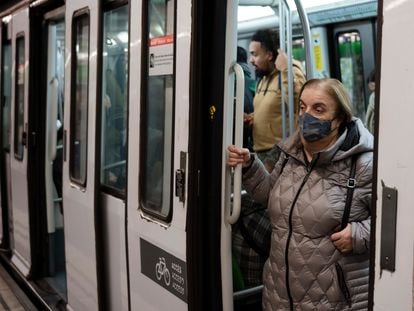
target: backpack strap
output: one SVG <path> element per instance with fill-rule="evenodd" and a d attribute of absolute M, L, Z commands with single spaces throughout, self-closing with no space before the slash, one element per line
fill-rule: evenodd
<path fill-rule="evenodd" d="M 350 173 L 349 177 L 347 181 L 347 193 L 344 211 L 341 224 L 341 230 L 342 230 L 348 225 L 353 194 L 356 184 L 355 176 L 356 172 L 356 165 L 357 155 L 353 155 L 351 159 L 351 166 Z"/>

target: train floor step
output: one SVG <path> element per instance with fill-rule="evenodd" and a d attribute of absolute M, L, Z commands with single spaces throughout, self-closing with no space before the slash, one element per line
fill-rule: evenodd
<path fill-rule="evenodd" d="M 37 310 L 37 309 L 12 278 L 0 263 L 0 311 L 6 311 L 10 310 L 14 311 L 23 310 L 21 311 L 30 310 Z"/>

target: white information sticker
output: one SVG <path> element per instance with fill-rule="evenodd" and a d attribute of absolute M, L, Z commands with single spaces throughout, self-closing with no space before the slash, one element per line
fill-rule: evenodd
<path fill-rule="evenodd" d="M 174 38 L 173 33 L 169 35 L 163 36 L 150 39 L 149 48 L 149 76 L 169 75 L 173 75 L 174 47 Z"/>

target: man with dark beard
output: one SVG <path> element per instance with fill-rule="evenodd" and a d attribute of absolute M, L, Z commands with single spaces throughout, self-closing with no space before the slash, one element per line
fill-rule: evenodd
<path fill-rule="evenodd" d="M 257 86 L 254 101 L 254 113 L 246 117 L 247 121 L 253 126 L 253 148 L 259 158 L 270 172 L 273 168 L 273 165 L 278 157 L 277 148 L 272 148 L 282 140 L 282 101 L 281 84 L 285 90 L 287 90 L 288 78 L 288 61 L 286 53 L 279 48 L 279 33 L 273 30 L 268 29 L 257 31 L 253 36 L 249 46 L 250 56 L 250 61 L 256 70 L 256 75 L 260 80 Z M 305 77 L 299 62 L 293 59 L 294 93 L 294 102 L 297 103 L 297 97 L 300 90 L 305 81 Z M 286 93 L 286 113 L 288 110 L 287 103 L 290 95 Z M 295 109 L 295 121 L 297 118 L 297 109 Z"/>

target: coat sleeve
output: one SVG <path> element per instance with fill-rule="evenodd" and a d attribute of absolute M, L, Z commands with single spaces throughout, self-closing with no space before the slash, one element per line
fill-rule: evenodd
<path fill-rule="evenodd" d="M 268 201 L 269 194 L 276 180 L 279 175 L 277 169 L 278 165 L 276 165 L 274 170 L 270 174 L 266 169 L 260 160 L 255 155 L 254 158 L 253 163 L 247 171 L 243 173 L 243 185 L 245 189 L 253 198 L 257 202 L 266 206 Z M 280 162 L 280 158 L 278 162 Z"/>
<path fill-rule="evenodd" d="M 367 219 L 359 222 L 353 222 L 351 223 L 352 229 L 352 236 L 353 252 L 359 254 L 360 254 L 364 253 L 369 250 L 370 238 L 370 232 L 371 216 Z"/>
<path fill-rule="evenodd" d="M 357 165 L 358 177 L 357 182 L 360 182 L 361 184 L 357 192 L 357 196 L 354 198 L 356 215 L 355 216 L 360 220 L 351 222 L 352 228 L 352 235 L 353 251 L 356 253 L 361 254 L 369 251 L 370 239 L 371 217 L 372 181 L 372 152 L 367 155 L 362 157 L 360 165 Z"/>

